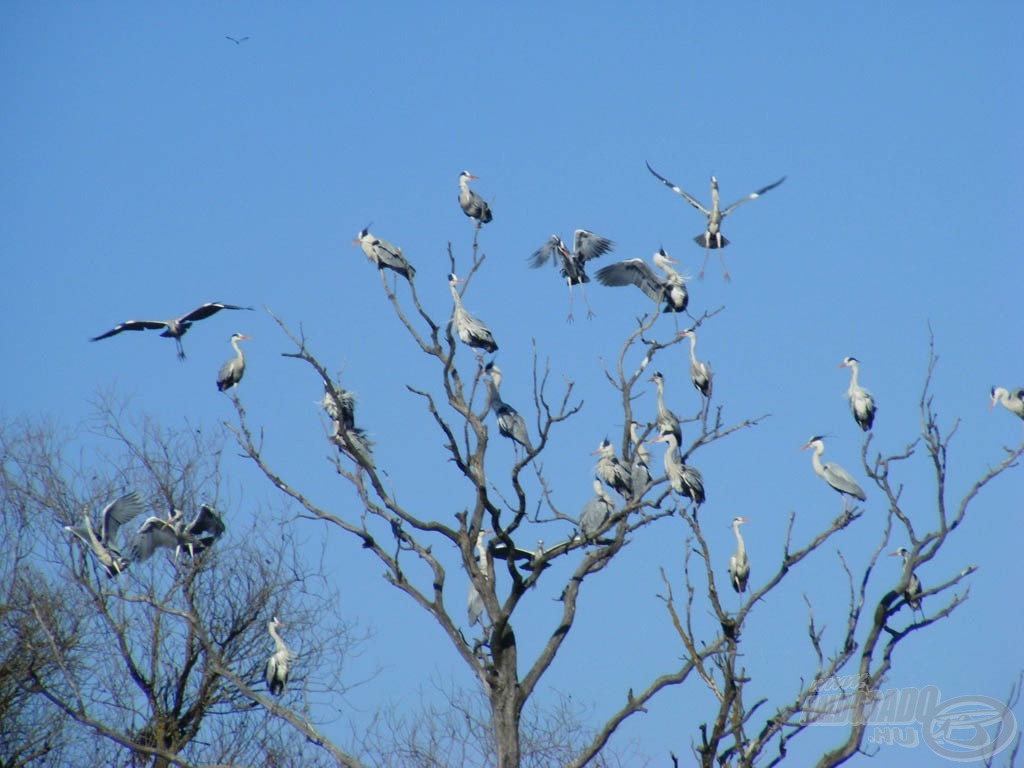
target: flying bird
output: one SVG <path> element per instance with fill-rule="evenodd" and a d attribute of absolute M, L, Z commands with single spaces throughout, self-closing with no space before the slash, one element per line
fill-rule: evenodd
<path fill-rule="evenodd" d="M 990 411 L 998 403 L 1015 415 L 1024 419 L 1024 388 L 1020 388 L 1012 390 L 1008 390 L 1002 387 L 992 387 L 991 392 Z"/>
<path fill-rule="evenodd" d="M 187 549 L 191 559 L 195 559 L 196 551 L 202 552 L 209 548 L 225 532 L 225 526 L 219 515 L 209 505 L 203 504 L 193 520 L 186 524 L 182 510 L 173 509 L 171 515 L 166 519 L 154 516 L 146 519 L 135 534 L 128 549 L 132 561 L 143 562 L 149 559 L 159 548 L 174 549 L 176 561 L 183 549 Z"/>
<path fill-rule="evenodd" d="M 294 658 L 292 653 L 276 630 L 285 625 L 275 616 L 267 625 L 269 633 L 275 644 L 275 650 L 268 659 L 265 666 L 264 677 L 270 693 L 277 696 L 283 693 L 287 685 L 290 671 L 290 663 Z"/>
<path fill-rule="evenodd" d="M 579 285 L 587 310 L 587 318 L 595 316 L 590 307 L 582 284 L 590 281 L 585 271 L 586 261 L 599 257 L 613 249 L 614 243 L 610 240 L 583 229 L 576 229 L 574 235 L 573 251 L 569 252 L 561 238 L 553 234 L 546 243 L 533 253 L 529 260 L 531 268 L 540 268 L 550 261 L 560 268 L 560 273 L 566 281 L 569 291 L 569 312 L 567 320 L 572 323 L 573 285 Z"/>
<path fill-rule="evenodd" d="M 239 38 L 235 38 L 226 34 L 225 38 L 229 40 L 238 45 L 250 39 L 250 36 L 246 36 Z"/>
<path fill-rule="evenodd" d="M 669 430 L 664 432 L 649 442 L 664 442 L 668 445 L 664 457 L 664 466 L 669 483 L 672 489 L 676 494 L 691 499 L 698 508 L 706 502 L 706 495 L 701 473 L 696 468 L 682 463 L 677 440 L 675 434 Z"/>
<path fill-rule="evenodd" d="M 463 307 L 460 294 L 456 286 L 461 280 L 452 272 L 448 277 L 449 288 L 453 299 L 453 305 L 452 322 L 458 336 L 463 343 L 475 349 L 480 349 L 488 353 L 497 352 L 498 346 L 492 334 L 483 322 L 469 314 Z"/>
<path fill-rule="evenodd" d="M 493 362 L 489 362 L 483 369 L 487 384 L 489 405 L 496 417 L 499 433 L 503 436 L 512 440 L 514 445 L 522 445 L 528 453 L 533 450 L 524 418 L 513 407 L 502 400 L 500 393 L 500 386 L 502 379 L 502 372 Z"/>
<path fill-rule="evenodd" d="M 652 300 L 659 304 L 664 303 L 663 313 L 680 313 L 686 310 L 689 299 L 685 284 L 686 278 L 669 265 L 679 263 L 662 248 L 651 257 L 654 265 L 663 271 L 665 276 L 661 277 L 643 260 L 638 258 L 630 259 L 603 267 L 597 271 L 595 276 L 602 285 L 615 287 L 629 285 L 635 285 Z"/>
<path fill-rule="evenodd" d="M 908 606 L 914 611 L 920 610 L 921 602 L 922 584 L 915 572 L 911 571 L 909 577 L 907 586 L 903 593 L 903 596 Z M 889 555 L 892 556 L 898 556 L 902 558 L 904 570 L 907 570 L 909 566 L 909 551 L 904 547 L 900 547 Z"/>
<path fill-rule="evenodd" d="M 102 511 L 95 527 L 86 507 L 83 511 L 84 526 L 65 526 L 65 530 L 69 531 L 85 544 L 104 568 L 108 576 L 114 577 L 126 569 L 130 563 L 130 558 L 123 556 L 116 546 L 116 534 L 120 527 L 133 519 L 144 511 L 144 504 L 139 494 L 133 491 L 122 496 L 109 503 Z"/>
<path fill-rule="evenodd" d="M 664 379 L 661 372 L 655 372 L 649 380 L 655 383 L 657 394 L 657 413 L 656 426 L 659 433 L 663 433 L 669 431 L 673 433 L 677 445 L 682 442 L 681 428 L 677 417 L 664 405 Z"/>
<path fill-rule="evenodd" d="M 739 206 L 748 201 L 753 200 L 778 186 L 785 180 L 786 176 L 742 198 L 722 209 L 719 206 L 718 181 L 713 175 L 710 180 L 712 205 L 710 210 L 706 208 L 688 193 L 659 174 L 647 162 L 647 167 L 651 174 L 708 218 L 705 232 L 693 238 L 697 244 L 705 248 L 705 259 L 698 277 L 703 278 L 703 276 L 710 249 L 719 250 L 718 255 L 722 265 L 724 280 L 729 281 L 730 277 L 726 269 L 720 250 L 729 244 L 729 240 L 722 235 L 720 228 L 722 220 Z"/>
<path fill-rule="evenodd" d="M 846 393 L 854 419 L 863 431 L 869 431 L 872 427 L 876 412 L 876 405 L 872 394 L 866 389 L 858 384 L 859 362 L 856 358 L 848 356 L 837 366 L 838 368 L 847 367 L 851 370 L 850 384 Z"/>
<path fill-rule="evenodd" d="M 695 349 L 697 341 L 695 329 L 691 328 L 678 334 L 682 337 L 689 337 L 689 348 L 690 365 L 689 370 L 691 381 L 704 398 L 710 399 L 712 394 L 713 376 L 711 368 L 708 363 L 698 360 L 695 355 Z"/>
<path fill-rule="evenodd" d="M 737 517 L 732 520 L 731 526 L 737 542 L 736 552 L 730 556 L 728 570 L 732 586 L 737 593 L 742 593 L 746 590 L 750 570 L 749 559 L 746 553 L 745 544 L 739 529 L 740 525 L 749 521 L 744 517 Z"/>
<path fill-rule="evenodd" d="M 488 203 L 477 193 L 469 188 L 468 181 L 479 179 L 468 171 L 463 170 L 459 177 L 459 184 L 460 190 L 458 199 L 461 208 L 466 216 L 474 219 L 477 227 L 492 221 L 492 214 Z"/>
<path fill-rule="evenodd" d="M 176 341 L 178 358 L 184 361 L 185 355 L 181 340 L 194 322 L 207 318 L 223 309 L 236 310 L 253 310 L 253 308 L 216 302 L 208 302 L 180 317 L 168 320 L 129 320 L 118 325 L 106 332 L 90 339 L 94 342 L 113 336 L 123 331 L 138 331 L 163 328 L 162 337 L 172 338 Z"/>
<path fill-rule="evenodd" d="M 813 449 L 812 466 L 816 474 L 823 478 L 832 488 L 841 494 L 843 502 L 844 512 L 847 508 L 847 496 L 851 496 L 862 501 L 866 501 L 866 494 L 847 471 L 837 464 L 829 462 L 822 464 L 820 458 L 824 451 L 824 438 L 820 436 L 813 436 L 803 445 L 802 450 Z"/>
<path fill-rule="evenodd" d="M 245 372 L 245 364 L 244 355 L 238 343 L 252 338 L 240 333 L 234 333 L 230 338 L 230 342 L 235 351 L 236 355 L 221 366 L 217 378 L 217 389 L 222 392 L 229 388 L 237 387 Z"/>
<path fill-rule="evenodd" d="M 410 281 L 415 275 L 415 270 L 404 257 L 400 248 L 389 242 L 373 235 L 367 227 L 360 231 L 351 244 L 360 246 L 367 259 L 371 261 L 377 266 L 378 270 L 390 269 Z"/>

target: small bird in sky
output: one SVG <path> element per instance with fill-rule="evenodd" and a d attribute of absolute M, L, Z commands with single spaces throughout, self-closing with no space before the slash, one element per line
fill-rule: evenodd
<path fill-rule="evenodd" d="M 240 38 L 236 38 L 228 35 L 224 36 L 229 40 L 238 45 L 250 39 L 250 36 L 244 36 Z"/>

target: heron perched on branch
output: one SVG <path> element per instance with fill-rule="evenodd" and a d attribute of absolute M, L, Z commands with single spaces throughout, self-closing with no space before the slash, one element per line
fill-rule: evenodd
<path fill-rule="evenodd" d="M 290 673 L 290 664 L 294 657 L 291 651 L 279 635 L 277 630 L 285 625 L 275 616 L 267 625 L 268 631 L 274 641 L 275 649 L 265 664 L 264 676 L 269 692 L 276 697 L 285 691 Z"/>
<path fill-rule="evenodd" d="M 452 272 L 448 277 L 449 286 L 453 301 L 452 323 L 460 340 L 468 346 L 489 353 L 497 352 L 498 346 L 491 332 L 483 322 L 468 313 L 463 307 L 460 294 L 456 286 L 462 281 Z"/>
<path fill-rule="evenodd" d="M 718 181 L 713 175 L 710 180 L 711 190 L 711 209 L 706 208 L 692 196 L 670 181 L 660 175 L 647 163 L 648 170 L 666 186 L 708 218 L 705 232 L 695 237 L 694 241 L 705 249 L 705 259 L 698 277 L 703 278 L 703 276 L 710 249 L 717 249 L 722 268 L 725 281 L 730 280 L 720 249 L 729 245 L 729 240 L 725 238 L 720 229 L 722 220 L 743 203 L 753 200 L 778 186 L 785 180 L 785 176 L 721 209 L 719 200 Z"/>
<path fill-rule="evenodd" d="M 512 440 L 514 444 L 522 445 L 528 452 L 532 452 L 533 448 L 531 444 L 525 420 L 516 409 L 502 400 L 500 393 L 502 374 L 500 368 L 491 361 L 482 370 L 487 382 L 489 405 L 496 417 L 499 433 L 503 436 Z"/>
<path fill-rule="evenodd" d="M 689 341 L 689 353 L 690 363 L 689 370 L 691 381 L 695 387 L 706 400 L 712 396 L 713 374 L 709 363 L 696 359 L 695 352 L 697 340 L 696 329 L 692 328 L 679 333 L 679 337 L 687 337 Z"/>
<path fill-rule="evenodd" d="M 219 370 L 217 378 L 217 385 L 218 391 L 224 391 L 229 388 L 235 388 L 242 378 L 245 371 L 245 363 L 244 354 L 238 345 L 240 341 L 251 340 L 249 336 L 236 332 L 230 338 L 230 342 L 235 351 L 235 356 L 224 363 Z"/>
<path fill-rule="evenodd" d="M 577 229 L 574 234 L 573 249 L 570 253 L 561 238 L 553 234 L 546 243 L 533 253 L 530 259 L 530 267 L 535 269 L 540 268 L 550 261 L 559 267 L 561 276 L 566 280 L 569 291 L 569 312 L 567 320 L 572 323 L 573 286 L 579 285 L 587 310 L 587 315 L 589 319 L 595 315 L 590 308 L 583 284 L 590 281 L 585 271 L 586 262 L 613 250 L 614 242 L 584 229 Z"/>
<path fill-rule="evenodd" d="M 133 519 L 144 511 L 144 504 L 140 495 L 133 491 L 122 496 L 107 504 L 100 514 L 95 527 L 89 513 L 88 508 L 83 509 L 83 526 L 65 526 L 65 530 L 69 531 L 85 544 L 104 568 L 108 576 L 114 577 L 126 569 L 132 558 L 123 556 L 116 546 L 116 535 L 121 526 Z"/>
<path fill-rule="evenodd" d="M 855 357 L 848 356 L 837 366 L 838 368 L 847 367 L 851 372 L 850 384 L 846 393 L 854 419 L 863 431 L 869 431 L 872 427 L 876 412 L 876 405 L 872 394 L 866 389 L 858 384 L 859 362 Z"/>
<path fill-rule="evenodd" d="M 595 469 L 595 476 L 625 498 L 631 496 L 633 492 L 632 483 L 632 473 L 615 455 L 614 448 L 606 437 L 592 454 L 599 457 Z"/>
<path fill-rule="evenodd" d="M 416 271 L 403 256 L 401 249 L 390 242 L 377 237 L 366 227 L 360 231 L 351 244 L 360 246 L 367 259 L 373 262 L 379 270 L 389 269 L 411 281 Z"/>
<path fill-rule="evenodd" d="M 652 300 L 659 304 L 664 303 L 663 313 L 680 313 L 686 310 L 689 299 L 685 284 L 686 278 L 669 265 L 679 263 L 662 248 L 652 256 L 652 260 L 655 266 L 662 270 L 665 276 L 661 277 L 644 261 L 638 258 L 630 259 L 603 267 L 596 272 L 596 278 L 603 285 L 615 287 L 629 285 L 635 285 Z"/>
<path fill-rule="evenodd" d="M 732 520 L 731 526 L 737 542 L 736 552 L 730 556 L 728 570 L 732 586 L 737 593 L 743 593 L 746 589 L 749 577 L 750 569 L 749 559 L 746 552 L 745 544 L 739 529 L 740 525 L 749 521 L 744 517 L 737 517 Z"/>
<path fill-rule="evenodd" d="M 459 184 L 460 190 L 458 200 L 461 208 L 466 216 L 474 219 L 477 227 L 492 221 L 492 214 L 488 203 L 477 193 L 469 188 L 468 181 L 479 178 L 464 169 L 459 176 Z"/>
<path fill-rule="evenodd" d="M 921 600 L 920 596 L 923 590 L 921 582 L 917 575 L 911 570 L 909 576 L 907 586 L 903 593 L 906 604 L 914 611 L 921 609 Z M 904 547 L 900 547 L 889 555 L 902 558 L 904 571 L 909 569 L 909 551 Z"/>
<path fill-rule="evenodd" d="M 216 302 L 208 302 L 180 317 L 167 320 L 131 320 L 123 322 L 106 332 L 91 338 L 93 342 L 108 338 L 124 331 L 140 331 L 148 329 L 164 329 L 160 336 L 174 339 L 177 347 L 177 353 L 179 360 L 184 360 L 186 356 L 182 345 L 182 338 L 194 322 L 207 318 L 223 309 L 236 310 L 250 310 L 254 308 Z"/>
<path fill-rule="evenodd" d="M 847 496 L 851 496 L 862 501 L 866 501 L 866 494 L 847 471 L 837 464 L 829 462 L 822 464 L 820 458 L 825 449 L 823 436 L 813 436 L 802 446 L 802 450 L 813 449 L 812 466 L 816 474 L 823 478 L 832 488 L 841 494 L 843 501 L 844 512 L 847 508 Z"/>
<path fill-rule="evenodd" d="M 372 453 L 373 443 L 366 434 L 365 430 L 355 426 L 354 412 L 355 408 L 355 397 L 353 393 L 338 386 L 335 389 L 338 398 L 333 397 L 329 384 L 324 381 L 324 394 L 321 400 L 316 402 L 324 409 L 331 421 L 332 427 L 331 439 L 340 451 L 358 463 L 373 465 Z M 344 440 L 347 436 L 349 443 Z"/>
<path fill-rule="evenodd" d="M 652 480 L 651 474 L 649 470 L 649 453 L 642 440 L 641 425 L 635 421 L 631 421 L 629 430 L 633 451 L 630 464 L 631 482 L 634 498 L 639 498 Z"/>
<path fill-rule="evenodd" d="M 674 434 L 677 446 L 682 442 L 681 428 L 678 419 L 675 414 L 666 407 L 664 401 L 664 378 L 661 372 L 656 372 L 648 379 L 655 383 L 657 395 L 657 411 L 656 426 L 659 433 L 663 433 L 669 431 Z"/>
<path fill-rule="evenodd" d="M 469 625 L 473 626 L 480 620 L 484 607 L 483 599 L 471 578 L 467 596 L 467 617 Z M 481 530 L 477 534 L 475 546 L 479 570 L 483 579 L 488 580 L 490 573 L 488 562 L 488 554 L 486 544 L 486 537 L 494 532 L 490 530 Z"/>
<path fill-rule="evenodd" d="M 1024 420 L 1024 388 L 1020 388 L 1011 390 L 1001 387 L 993 387 L 991 391 L 990 411 L 998 403 L 1015 415 Z"/>
<path fill-rule="evenodd" d="M 595 477 L 593 481 L 594 496 L 587 501 L 580 513 L 579 520 L 580 529 L 584 537 L 589 540 L 594 537 L 615 511 L 615 503 L 605 490 L 600 479 Z"/>
<path fill-rule="evenodd" d="M 682 463 L 678 442 L 674 433 L 668 429 L 649 442 L 663 442 L 668 445 L 664 457 L 664 468 L 672 490 L 679 495 L 691 499 L 697 507 L 705 503 L 706 495 L 702 475 L 696 468 Z"/>

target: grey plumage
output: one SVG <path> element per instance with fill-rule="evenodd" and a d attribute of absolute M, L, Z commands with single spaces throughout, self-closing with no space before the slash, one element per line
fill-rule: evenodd
<path fill-rule="evenodd" d="M 737 548 L 734 554 L 730 556 L 728 570 L 732 586 L 737 593 L 743 593 L 746 589 L 750 572 L 749 559 L 745 548 L 745 544 L 739 529 L 740 525 L 749 521 L 743 517 L 737 517 L 732 520 L 731 526 L 737 542 Z"/>
<path fill-rule="evenodd" d="M 242 378 L 245 371 L 245 362 L 244 355 L 238 343 L 252 338 L 242 333 L 234 333 L 230 338 L 230 342 L 235 351 L 235 356 L 224 363 L 219 370 L 217 378 L 217 385 L 218 391 L 224 391 L 229 388 L 235 388 Z"/>
<path fill-rule="evenodd" d="M 500 394 L 500 387 L 502 379 L 501 370 L 491 362 L 484 367 L 484 375 L 487 381 L 488 397 L 489 405 L 495 415 L 499 432 L 503 436 L 522 446 L 529 452 L 533 451 L 525 421 L 515 408 L 503 401 Z"/>
<path fill-rule="evenodd" d="M 464 309 L 459 292 L 456 286 L 461 280 L 454 274 L 448 274 L 448 281 L 453 301 L 452 323 L 460 340 L 467 345 L 476 349 L 480 349 L 488 353 L 493 353 L 498 350 L 498 346 L 491 332 L 483 322 L 471 315 Z"/>
<path fill-rule="evenodd" d="M 95 527 L 86 507 L 83 511 L 84 526 L 65 526 L 65 530 L 69 531 L 84 543 L 104 568 L 108 576 L 114 577 L 127 568 L 131 559 L 122 555 L 116 544 L 116 535 L 121 526 L 133 519 L 144 511 L 144 504 L 140 495 L 134 491 L 126 494 L 107 504 L 100 514 Z"/>
<path fill-rule="evenodd" d="M 470 626 L 474 625 L 479 621 L 484 609 L 483 599 L 472 580 L 470 580 L 467 596 L 467 619 Z M 490 572 L 487 549 L 485 543 L 486 537 L 493 532 L 489 530 L 482 530 L 478 532 L 475 544 L 475 550 L 477 557 L 477 562 L 482 578 L 487 581 Z"/>
<path fill-rule="evenodd" d="M 647 167 L 651 174 L 705 216 L 707 220 L 705 232 L 693 238 L 695 242 L 705 249 L 705 258 L 699 276 L 703 277 L 709 250 L 714 249 L 718 250 L 725 280 L 730 280 L 720 250 L 729 244 L 729 240 L 725 238 L 720 229 L 722 220 L 739 206 L 762 195 L 778 186 L 785 180 L 786 176 L 738 200 L 724 208 L 720 208 L 719 192 L 717 179 L 712 175 L 710 182 L 712 203 L 710 209 L 706 208 L 692 196 L 659 174 L 647 162 Z"/>
<path fill-rule="evenodd" d="M 264 676 L 269 692 L 275 696 L 281 695 L 286 689 L 290 673 L 290 666 L 294 656 L 277 631 L 277 630 L 285 625 L 275 616 L 267 625 L 268 631 L 274 642 L 276 648 L 266 662 Z"/>
<path fill-rule="evenodd" d="M 689 337 L 689 353 L 690 363 L 689 370 L 691 381 L 704 398 L 711 399 L 713 383 L 713 374 L 709 363 L 696 359 L 695 350 L 697 341 L 695 329 L 689 329 L 679 334 L 683 337 Z"/>
<path fill-rule="evenodd" d="M 370 233 L 368 227 L 361 230 L 353 241 L 351 245 L 359 245 L 367 258 L 376 265 L 379 270 L 389 269 L 411 281 L 416 271 L 406 259 L 399 247 Z"/>
<path fill-rule="evenodd" d="M 629 469 L 615 456 L 614 449 L 607 437 L 601 443 L 597 449 L 591 453 L 599 456 L 595 469 L 595 476 L 624 497 L 629 497 L 633 494 L 632 481 L 632 475 Z"/>
<path fill-rule="evenodd" d="M 993 387 L 991 393 L 990 410 L 998 403 L 1013 414 L 1024 420 L 1024 388 L 1020 388 L 1011 390 L 1001 387 Z"/>
<path fill-rule="evenodd" d="M 630 437 L 633 448 L 630 464 L 631 482 L 634 498 L 639 498 L 653 479 L 649 470 L 649 453 L 643 443 L 639 423 L 633 420 L 630 425 Z"/>
<path fill-rule="evenodd" d="M 667 431 L 671 431 L 675 437 L 677 446 L 682 442 L 681 428 L 678 419 L 675 414 L 666 407 L 664 401 L 664 378 L 661 372 L 655 372 L 649 380 L 655 383 L 657 396 L 657 410 L 656 427 L 659 433 L 663 433 Z"/>
<path fill-rule="evenodd" d="M 97 341 L 108 338 L 124 331 L 140 331 L 148 329 L 164 329 L 160 336 L 174 339 L 177 347 L 177 355 L 180 360 L 186 359 L 182 344 L 182 338 L 194 322 L 209 317 L 223 309 L 236 310 L 250 310 L 254 308 L 216 302 L 208 302 L 180 317 L 167 320 L 131 320 L 121 323 L 105 333 L 92 337 L 90 341 Z"/>
<path fill-rule="evenodd" d="M 866 494 L 847 471 L 837 464 L 833 463 L 821 463 L 820 458 L 824 451 L 823 436 L 812 436 L 803 447 L 803 449 L 813 449 L 812 460 L 812 466 L 816 474 L 823 478 L 832 488 L 841 494 L 845 511 L 847 507 L 847 494 L 862 501 L 866 501 Z"/>
<path fill-rule="evenodd" d="M 845 357 L 838 367 L 848 367 L 851 372 L 850 383 L 846 394 L 854 419 L 863 431 L 868 431 L 873 427 L 876 411 L 876 405 L 872 394 L 858 383 L 859 367 L 859 361 L 853 357 Z"/>
<path fill-rule="evenodd" d="M 660 304 L 664 303 L 663 312 L 681 313 L 687 309 L 689 297 L 685 284 L 686 278 L 669 265 L 679 263 L 670 257 L 662 247 L 652 258 L 653 263 L 665 273 L 664 277 L 659 276 L 646 262 L 638 258 L 630 259 L 603 267 L 596 272 L 596 277 L 601 284 L 614 287 L 630 285 L 634 285 L 652 300 Z"/>
<path fill-rule="evenodd" d="M 542 267 L 550 261 L 558 266 L 561 275 L 566 281 L 569 291 L 570 310 L 567 318 L 571 323 L 572 317 L 573 286 L 580 285 L 589 318 L 593 316 L 582 285 L 590 280 L 585 271 L 586 262 L 599 257 L 613 249 L 614 242 L 584 229 L 576 229 L 574 235 L 574 243 L 572 253 L 568 250 L 561 238 L 553 234 L 546 243 L 534 252 L 529 259 L 530 267 L 536 269 Z"/>
<path fill-rule="evenodd" d="M 671 430 L 663 432 L 651 442 L 664 442 L 668 445 L 664 457 L 664 465 L 666 476 L 673 491 L 679 495 L 691 499 L 698 507 L 706 502 L 706 495 L 701 473 L 696 468 L 682 463 L 677 440 L 675 435 Z"/>
<path fill-rule="evenodd" d="M 904 600 L 913 611 L 918 611 L 921 607 L 921 594 L 923 590 L 921 582 L 916 573 L 911 570 L 909 576 L 907 586 L 903 593 Z M 909 551 L 904 547 L 900 547 L 889 555 L 902 557 L 903 567 L 905 571 L 909 569 L 910 563 Z"/>
<path fill-rule="evenodd" d="M 469 188 L 468 181 L 479 179 L 468 171 L 464 170 L 459 177 L 459 184 L 460 190 L 458 199 L 461 208 L 465 215 L 475 220 L 478 226 L 491 222 L 493 218 L 489 205 L 479 194 Z"/>
<path fill-rule="evenodd" d="M 604 489 L 601 480 L 595 477 L 593 482 L 594 496 L 588 500 L 581 511 L 579 519 L 580 529 L 584 537 L 588 540 L 594 538 L 602 527 L 616 510 L 614 502 Z"/>
<path fill-rule="evenodd" d="M 146 519 L 135 534 L 129 548 L 130 560 L 142 562 L 148 559 L 160 548 L 175 549 L 175 559 L 179 556 L 182 549 L 188 549 L 190 557 L 194 559 L 197 551 L 202 552 L 209 548 L 227 530 L 220 516 L 208 504 L 203 504 L 194 518 L 186 524 L 182 510 L 174 509 L 168 518 L 151 517 Z"/>

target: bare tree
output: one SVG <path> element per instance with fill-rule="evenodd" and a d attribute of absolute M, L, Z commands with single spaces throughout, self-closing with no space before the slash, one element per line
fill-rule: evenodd
<path fill-rule="evenodd" d="M 1 501 L 14 515 L 4 517 L 5 533 L 19 554 L 4 564 L 6 589 L 0 619 L 12 631 L 3 633 L 0 684 L 4 766 L 36 763 L 177 766 L 221 764 L 319 765 L 331 762 L 284 719 L 277 717 L 262 682 L 263 665 L 272 647 L 266 626 L 272 614 L 284 615 L 296 631 L 297 655 L 293 677 L 301 694 L 290 695 L 290 705 L 314 728 L 309 697 L 319 688 L 344 691 L 340 678 L 345 655 L 357 641 L 353 625 L 323 610 L 335 600 L 332 589 L 320 575 L 323 564 L 305 565 L 287 528 L 275 535 L 266 510 L 231 510 L 219 483 L 223 437 L 209 437 L 194 429 L 162 429 L 146 418 L 132 423 L 110 400 L 99 403 L 97 424 L 83 435 L 92 445 L 81 465 L 70 461 L 77 437 L 24 423 L 5 423 L 0 430 L 3 464 Z M 73 537 L 62 535 L 60 525 L 79 521 L 82 507 L 101 505 L 127 488 L 138 489 L 151 505 L 149 514 L 164 517 L 173 509 L 195 510 L 204 501 L 219 509 L 227 520 L 228 533 L 194 556 L 168 549 L 110 579 Z"/>

